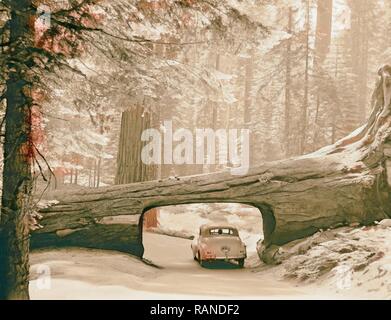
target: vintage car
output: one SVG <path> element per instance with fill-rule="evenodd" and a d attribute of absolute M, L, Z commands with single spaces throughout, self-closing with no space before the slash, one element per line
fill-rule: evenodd
<path fill-rule="evenodd" d="M 226 261 L 236 261 L 240 267 L 243 267 L 246 256 L 246 247 L 240 238 L 238 231 L 235 227 L 228 225 L 204 225 L 200 227 L 199 236 L 193 240 L 191 247 L 194 259 L 198 261 L 202 267 L 206 262 L 219 261 L 217 260 Z"/>

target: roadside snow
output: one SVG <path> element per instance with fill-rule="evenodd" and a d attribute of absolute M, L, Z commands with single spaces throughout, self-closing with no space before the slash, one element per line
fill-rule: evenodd
<path fill-rule="evenodd" d="M 31 254 L 31 271 L 30 294 L 33 299 L 226 299 L 391 299 L 391 228 L 384 222 L 380 225 L 358 229 L 344 228 L 320 233 L 283 249 L 294 253 L 278 266 L 267 266 L 262 264 L 255 268 L 202 268 L 193 260 L 189 240 L 165 236 L 146 232 L 144 241 L 148 254 L 146 258 L 159 264 L 161 270 L 144 264 L 139 260 L 118 252 L 82 249 L 63 249 L 35 251 Z M 50 282 L 45 281 L 45 276 L 49 276 Z M 46 274 L 41 270 L 49 270 Z M 49 287 L 42 287 L 43 283 Z"/>
<path fill-rule="evenodd" d="M 346 227 L 319 233 L 311 237 L 282 250 L 282 254 L 287 257 L 278 268 L 280 276 L 285 279 L 293 279 L 298 283 L 308 285 L 316 292 L 321 288 L 342 297 L 347 295 L 357 298 L 384 298 L 391 299 L 391 220 L 387 219 L 375 226 L 364 227 L 357 229 Z"/>

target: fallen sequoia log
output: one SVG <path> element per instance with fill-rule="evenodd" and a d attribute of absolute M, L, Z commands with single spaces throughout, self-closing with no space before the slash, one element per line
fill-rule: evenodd
<path fill-rule="evenodd" d="M 40 210 L 42 228 L 32 233 L 31 244 L 33 248 L 52 246 L 65 246 L 69 245 L 121 250 L 141 257 L 143 253 L 142 236 L 142 217 L 145 212 L 155 207 L 179 204 L 229 202 L 241 203 L 258 207 L 262 214 L 264 230 L 264 240 L 260 250 L 260 256 L 267 262 L 273 262 L 273 253 L 277 247 L 290 241 L 308 236 L 322 229 L 331 228 L 353 223 L 358 223 L 366 225 L 390 216 L 391 212 L 390 200 L 391 190 L 391 121 L 390 108 L 391 86 L 391 67 L 387 66 L 379 70 L 379 80 L 373 95 L 373 111 L 367 123 L 345 138 L 314 153 L 299 157 L 263 164 L 253 168 L 244 176 L 234 176 L 226 172 L 100 188 L 69 193 L 57 196 L 58 203 Z"/>

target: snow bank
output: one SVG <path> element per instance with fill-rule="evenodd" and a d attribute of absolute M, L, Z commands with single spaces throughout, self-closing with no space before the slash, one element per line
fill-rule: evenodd
<path fill-rule="evenodd" d="M 346 227 L 319 233 L 307 239 L 290 244 L 282 248 L 279 253 L 283 260 L 278 272 L 283 279 L 293 279 L 298 282 L 311 286 L 315 292 L 325 290 L 342 297 L 365 298 L 391 298 L 391 220 L 387 219 L 374 226 L 364 227 L 357 229 Z"/>

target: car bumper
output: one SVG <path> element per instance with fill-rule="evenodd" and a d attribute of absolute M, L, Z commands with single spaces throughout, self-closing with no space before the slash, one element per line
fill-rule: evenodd
<path fill-rule="evenodd" d="M 205 257 L 204 261 L 214 261 L 218 260 L 223 261 L 231 260 L 244 259 L 248 257 L 245 255 L 237 255 L 235 256 L 221 256 L 209 257 Z"/>

